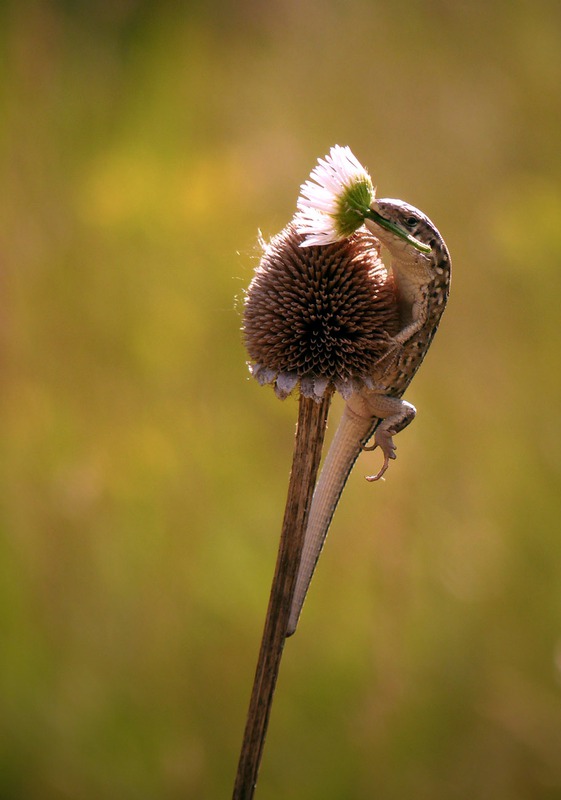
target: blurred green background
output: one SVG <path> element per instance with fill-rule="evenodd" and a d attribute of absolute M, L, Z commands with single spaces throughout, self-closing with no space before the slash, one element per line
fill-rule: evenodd
<path fill-rule="evenodd" d="M 419 409 L 416 423 L 399 437 L 399 458 L 380 486 L 363 481 L 380 463 L 377 453 L 362 456 L 341 503 L 297 636 L 287 643 L 258 788 L 260 798 L 540 800 L 561 797 L 560 301 L 561 293 L 561 5 L 555 0 L 391 3 L 374 0 L 191 2 L 19 0 L 0 8 L 0 300 L 1 430 L 0 647 L 0 799 L 5 800 L 137 800 L 229 797 L 231 790 L 275 558 L 291 457 L 296 401 L 281 402 L 248 378 L 240 333 L 242 295 L 258 260 L 257 231 L 274 235 L 293 214 L 300 183 L 333 143 L 348 144 L 372 174 L 380 195 L 404 198 L 426 211 L 446 237 L 455 267 L 451 302 L 427 362 L 406 395 Z"/>

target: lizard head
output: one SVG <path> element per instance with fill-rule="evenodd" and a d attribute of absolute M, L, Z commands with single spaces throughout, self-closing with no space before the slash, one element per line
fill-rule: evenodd
<path fill-rule="evenodd" d="M 370 209 L 370 213 L 365 221 L 366 226 L 388 249 L 392 255 L 400 260 L 412 258 L 417 261 L 420 252 L 429 256 L 434 249 L 443 240 L 434 225 L 423 213 L 413 206 L 400 200 L 384 198 L 373 202 Z"/>
<path fill-rule="evenodd" d="M 436 306 L 441 314 L 449 292 L 451 265 L 450 256 L 443 238 L 429 218 L 415 207 L 400 200 L 383 198 L 371 204 L 372 215 L 365 220 L 365 226 L 389 252 L 391 259 L 391 272 L 398 277 L 400 295 L 413 299 L 418 292 L 420 284 L 433 284 L 432 292 L 436 291 L 439 299 Z"/>

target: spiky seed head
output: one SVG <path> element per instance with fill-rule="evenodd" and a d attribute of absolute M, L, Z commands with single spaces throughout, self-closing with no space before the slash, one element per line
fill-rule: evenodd
<path fill-rule="evenodd" d="M 263 255 L 246 295 L 243 328 L 245 342 L 251 362 L 251 371 L 260 383 L 273 383 L 279 396 L 285 397 L 296 387 L 306 396 L 321 397 L 328 390 L 335 388 L 347 395 L 364 385 L 370 386 L 376 363 L 388 349 L 388 337 L 397 334 L 399 324 L 394 282 L 380 259 L 378 240 L 364 228 L 343 241 L 328 245 L 301 247 L 303 237 L 292 222 L 265 246 Z"/>

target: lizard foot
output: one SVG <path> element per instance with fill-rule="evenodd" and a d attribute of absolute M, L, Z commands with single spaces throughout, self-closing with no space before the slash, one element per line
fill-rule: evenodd
<path fill-rule="evenodd" d="M 376 481 L 382 478 L 389 466 L 390 460 L 396 459 L 395 451 L 396 447 L 393 441 L 392 435 L 387 431 L 380 428 L 376 431 L 374 444 L 370 446 L 363 445 L 361 449 L 368 451 L 372 451 L 380 447 L 384 455 L 384 461 L 382 466 L 378 473 L 372 476 L 366 476 L 366 480 L 370 482 Z"/>
<path fill-rule="evenodd" d="M 400 357 L 403 350 L 403 345 L 388 333 L 386 335 L 388 346 L 386 350 L 383 354 L 376 362 L 374 366 L 374 371 L 382 371 L 382 374 L 386 374 L 390 370 L 395 367 Z"/>

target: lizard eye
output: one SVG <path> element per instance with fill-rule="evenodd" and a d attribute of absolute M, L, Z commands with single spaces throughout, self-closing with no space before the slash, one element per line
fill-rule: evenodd
<path fill-rule="evenodd" d="M 405 223 L 408 228 L 413 229 L 417 224 L 417 220 L 414 216 L 410 216 L 405 219 Z"/>

